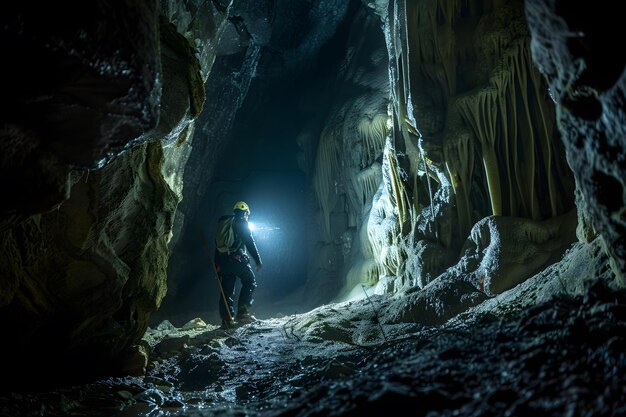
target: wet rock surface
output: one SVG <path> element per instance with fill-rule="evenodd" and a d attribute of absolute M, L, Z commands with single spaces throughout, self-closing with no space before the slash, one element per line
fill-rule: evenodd
<path fill-rule="evenodd" d="M 364 302 L 353 302 L 323 307 L 303 315 L 259 321 L 227 332 L 210 325 L 185 331 L 166 325 L 148 332 L 143 342 L 150 350 L 150 362 L 146 376 L 111 379 L 41 393 L 25 392 L 3 393 L 0 397 L 0 414 L 4 416 L 216 416 L 342 416 L 377 415 L 402 408 L 405 414 L 421 416 L 522 416 L 616 416 L 626 414 L 626 387 L 623 380 L 626 367 L 626 290 L 612 290 L 601 280 L 596 280 L 579 296 L 558 295 L 546 302 L 519 310 L 503 305 L 488 312 L 466 311 L 439 327 L 419 326 L 413 323 L 375 323 Z M 316 331 L 308 332 L 299 324 L 318 317 Z M 361 328 L 359 339 L 333 329 Z M 346 312 L 364 309 L 360 319 L 346 320 Z M 369 338 L 363 336 L 363 328 L 370 328 Z"/>

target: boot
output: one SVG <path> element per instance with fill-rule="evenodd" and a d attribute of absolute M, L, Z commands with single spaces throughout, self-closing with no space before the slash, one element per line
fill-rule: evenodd
<path fill-rule="evenodd" d="M 243 312 L 240 314 L 238 314 L 237 318 L 237 322 L 240 324 L 245 324 L 257 321 L 257 319 L 249 313 L 247 312 Z"/>
<path fill-rule="evenodd" d="M 222 323 L 221 324 L 220 329 L 225 330 L 229 330 L 234 328 L 236 323 L 235 322 L 234 320 L 230 319 L 222 319 Z"/>

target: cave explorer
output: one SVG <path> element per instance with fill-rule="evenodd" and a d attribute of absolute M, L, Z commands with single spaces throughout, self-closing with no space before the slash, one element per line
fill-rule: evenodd
<path fill-rule="evenodd" d="M 247 252 L 255 259 L 257 273 L 261 268 L 262 264 L 257 247 L 248 223 L 250 212 L 249 206 L 243 201 L 238 201 L 234 206 L 232 215 L 222 216 L 218 221 L 218 230 L 216 234 L 215 266 L 220 286 L 219 314 L 222 320 L 222 328 L 228 329 L 235 324 L 234 300 L 233 300 L 236 278 L 239 277 L 242 285 L 238 300 L 236 322 L 242 324 L 256 320 L 248 311 L 253 301 L 252 295 L 257 285 Z"/>

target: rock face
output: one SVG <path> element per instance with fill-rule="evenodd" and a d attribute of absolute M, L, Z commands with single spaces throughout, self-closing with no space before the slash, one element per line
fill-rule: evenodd
<path fill-rule="evenodd" d="M 159 48 L 158 11 L 156 1 L 141 2 L 125 1 L 113 7 L 101 1 L 78 5 L 73 15 L 53 4 L 29 9 L 22 5 L 11 5 L 3 14 L 1 44 L 8 65 L 3 66 L 2 75 L 4 80 L 2 101 L 1 150 L 2 187 L 4 196 L 1 208 L 4 221 L 49 210 L 63 201 L 68 196 L 71 183 L 68 173 L 73 168 L 94 168 L 101 167 L 158 124 L 162 82 Z"/>
<path fill-rule="evenodd" d="M 124 352 L 144 334 L 150 313 L 157 309 L 166 292 L 166 270 L 174 213 L 180 198 L 180 181 L 173 166 L 184 164 L 192 122 L 204 107 L 204 89 L 201 66 L 189 41 L 160 16 L 158 3 L 126 1 L 110 5 L 107 1 L 78 5 L 71 15 L 57 5 L 45 5 L 33 11 L 24 6 L 10 6 L 11 11 L 3 14 L 0 41 L 12 63 L 1 68 L 6 85 L 0 122 L 3 201 L 0 240 L 1 248 L 0 320 L 10 336 L 2 361 L 21 362 L 14 378 L 36 371 L 44 384 L 49 376 L 73 378 L 111 372 L 124 367 Z"/>
<path fill-rule="evenodd" d="M 398 292 L 388 316 L 405 320 L 425 305 L 454 304 L 449 312 L 432 311 L 428 323 L 434 325 L 522 282 L 558 259 L 574 239 L 574 192 L 578 214 L 578 239 L 590 242 L 598 232 L 618 276 L 626 275 L 625 142 L 626 58 L 607 51 L 621 26 L 606 15 L 558 0 L 496 1 L 361 1 L 325 0 L 317 3 L 225 1 L 125 1 L 113 4 L 100 0 L 74 6 L 72 16 L 53 3 L 32 10 L 22 5 L 8 5 L 0 18 L 0 41 L 7 63 L 1 69 L 4 82 L 0 120 L 0 217 L 0 322 L 8 336 L 0 365 L 21 364 L 14 374 L 2 374 L 7 384 L 36 371 L 44 384 L 48 377 L 73 379 L 121 371 L 141 373 L 145 356 L 137 344 L 166 294 L 171 237 L 182 228 L 184 217 L 177 209 L 182 197 L 183 173 L 192 187 L 185 214 L 197 209 L 204 190 L 199 188 L 210 176 L 254 75 L 298 68 L 316 57 L 315 51 L 329 39 L 327 28 L 346 30 L 346 47 L 332 85 L 341 85 L 315 127 L 298 136 L 298 163 L 311 182 L 318 210 L 319 232 L 309 284 L 311 290 L 381 282 L 378 293 Z M 271 25 L 270 17 L 296 25 L 302 15 L 313 28 L 292 39 L 286 25 Z M 345 15 L 353 17 L 353 27 L 339 25 Z"/>
<path fill-rule="evenodd" d="M 550 82 L 551 95 L 556 104 L 559 124 L 567 151 L 568 161 L 574 171 L 581 198 L 577 199 L 579 210 L 588 213 L 591 225 L 600 235 L 611 258 L 614 271 L 623 281 L 626 276 L 626 103 L 626 55 L 613 51 L 614 40 L 624 36 L 624 27 L 618 14 L 604 8 L 589 8 L 581 2 L 567 2 L 555 0 L 527 0 L 526 12 L 532 37 L 532 52 L 534 61 Z"/>
<path fill-rule="evenodd" d="M 358 284 L 376 285 L 383 276 L 385 291 L 402 291 L 416 286 L 422 288 L 446 273 L 467 281 L 483 292 L 479 279 L 456 273 L 455 266 L 473 262 L 487 263 L 486 250 L 470 255 L 465 248 L 476 244 L 475 238 L 485 238 L 472 228 L 483 227 L 490 216 L 507 217 L 497 222 L 513 225 L 528 225 L 565 215 L 574 209 L 574 176 L 568 167 L 555 116 L 555 106 L 546 93 L 548 84 L 532 62 L 523 0 L 507 2 L 411 1 L 366 1 L 367 19 L 378 17 L 382 26 L 387 59 L 378 61 L 379 39 L 362 37 L 358 47 L 346 47 L 345 72 L 338 73 L 342 86 L 360 85 L 359 93 L 337 99 L 319 137 L 313 175 L 322 232 L 317 259 L 321 276 L 314 284 L 330 286 L 338 280 L 347 290 Z M 512 287 L 558 259 L 575 239 L 573 222 L 537 244 L 537 251 L 551 255 L 533 258 L 533 268 L 517 268 L 515 273 L 487 286 L 489 295 Z M 511 233 L 498 233 L 503 240 L 489 244 L 500 254 L 499 262 L 490 263 L 491 276 L 506 277 L 506 266 L 520 264 L 512 248 L 523 244 Z M 344 259 L 337 260 L 337 253 L 344 251 Z"/>

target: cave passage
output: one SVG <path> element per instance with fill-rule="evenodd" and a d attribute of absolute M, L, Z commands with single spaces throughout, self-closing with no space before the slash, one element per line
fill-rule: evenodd
<path fill-rule="evenodd" d="M 463 1 L 359 0 L 160 0 L 144 2 L 95 1 L 73 5 L 74 15 L 52 3 L 39 8 L 13 2 L 0 17 L 0 43 L 9 64 L 0 67 L 6 85 L 0 116 L 0 166 L 4 197 L 0 208 L 0 322 L 3 326 L 0 385 L 0 416 L 81 417 L 350 417 L 395 414 L 430 417 L 490 417 L 513 416 L 614 417 L 626 415 L 626 145 L 626 77 L 622 57 L 609 66 L 605 56 L 622 33 L 617 8 L 580 6 L 552 0 Z M 212 262 L 216 221 L 242 199 L 250 206 L 252 230 L 263 262 L 250 312 L 258 319 L 222 327 L 217 313 L 221 297 Z"/>
<path fill-rule="evenodd" d="M 337 22 L 337 30 L 325 33 L 323 28 L 300 28 L 291 30 L 323 32 L 310 40 L 304 38 L 299 57 L 289 64 L 270 50 L 265 51 L 240 107 L 236 109 L 231 131 L 225 128 L 225 145 L 220 149 L 212 176 L 200 185 L 202 198 L 185 217 L 186 224 L 178 245 L 173 248 L 168 273 L 169 289 L 164 302 L 149 320 L 152 327 L 167 319 L 180 326 L 192 317 L 201 317 L 209 323 L 220 323 L 217 307 L 220 295 L 214 272 L 210 265 L 216 221 L 222 214 L 230 214 L 235 201 L 244 200 L 252 211 L 249 221 L 257 227 L 253 232 L 263 263 L 263 269 L 256 274 L 257 286 L 251 311 L 260 319 L 307 311 L 333 299 L 343 291 L 343 270 L 336 270 L 323 279 L 314 275 L 318 264 L 331 262 L 319 247 L 324 239 L 323 226 L 313 182 L 318 139 L 341 94 L 350 96 L 361 87 L 337 79 L 337 74 L 345 63 L 345 47 L 353 33 L 350 18 Z M 346 4 L 348 13 L 359 10 L 358 2 L 352 1 Z M 225 67 L 236 58 L 226 57 L 218 63 Z M 219 98 L 223 95 L 223 86 L 219 83 L 214 87 Z M 382 48 L 382 34 L 374 32 L 379 48 Z M 186 258 L 183 265 L 178 264 L 176 258 L 182 255 Z M 237 300 L 240 284 L 238 279 L 234 299 Z M 195 190 L 185 189 L 185 195 L 199 193 Z M 345 220 L 340 220 L 340 226 L 345 229 Z M 277 38 L 275 42 L 281 43 L 286 40 Z M 215 111 L 222 111 L 217 103 Z M 307 46 L 307 42 L 320 44 Z"/>
<path fill-rule="evenodd" d="M 201 202 L 184 239 L 183 250 L 197 255 L 181 277 L 173 276 L 181 288 L 170 298 L 166 296 L 164 304 L 151 320 L 153 326 L 166 318 L 179 325 L 196 315 L 211 323 L 220 323 L 216 308 L 220 293 L 207 249 L 212 252 L 214 248 L 213 239 L 217 219 L 224 214 L 231 214 L 235 201 L 244 200 L 251 208 L 250 222 L 254 228 L 253 233 L 263 264 L 263 269 L 255 273 L 257 286 L 251 311 L 258 318 L 290 314 L 313 306 L 301 298 L 307 278 L 312 236 L 320 226 L 316 222 L 310 181 L 297 163 L 299 149 L 295 139 L 306 120 L 301 108 L 292 104 L 300 100 L 305 86 L 310 85 L 312 81 L 295 78 L 271 83 L 253 82 L 241 109 L 237 112 L 232 133 L 227 145 L 216 166 L 214 177 L 206 185 L 205 196 Z M 234 299 L 237 300 L 240 284 L 238 279 Z"/>

